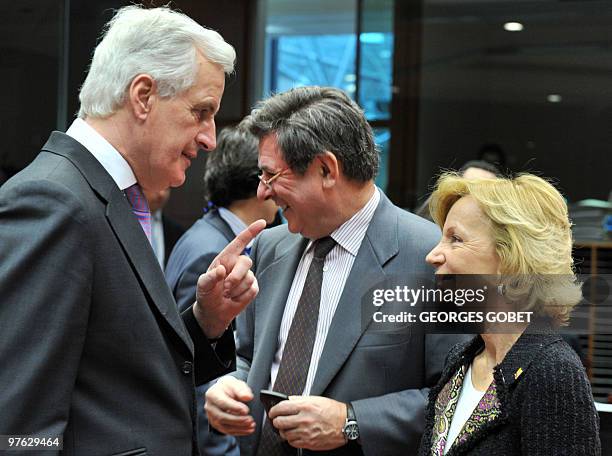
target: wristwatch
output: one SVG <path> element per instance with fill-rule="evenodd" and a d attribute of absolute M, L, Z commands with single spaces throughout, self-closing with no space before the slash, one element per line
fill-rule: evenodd
<path fill-rule="evenodd" d="M 359 432 L 359 428 L 356 419 L 355 413 L 351 404 L 347 402 L 347 415 L 345 423 L 343 427 L 342 432 L 344 436 L 347 441 L 354 441 L 358 439 L 360 435 Z"/>

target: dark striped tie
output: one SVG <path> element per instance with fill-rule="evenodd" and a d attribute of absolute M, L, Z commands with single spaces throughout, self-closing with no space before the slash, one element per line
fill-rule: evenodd
<path fill-rule="evenodd" d="M 314 254 L 287 338 L 273 390 L 290 395 L 302 395 L 305 387 L 315 340 L 319 313 L 324 262 L 327 255 L 337 243 L 330 237 L 326 237 L 316 241 L 314 245 Z M 258 456 L 274 456 L 295 455 L 297 450 L 283 441 L 268 421 L 263 427 L 260 442 L 257 453 Z"/>
<path fill-rule="evenodd" d="M 136 216 L 150 243 L 152 238 L 151 221 L 151 216 L 147 200 L 142 191 L 141 187 L 137 183 L 123 190 L 132 207 L 133 213 Z"/>

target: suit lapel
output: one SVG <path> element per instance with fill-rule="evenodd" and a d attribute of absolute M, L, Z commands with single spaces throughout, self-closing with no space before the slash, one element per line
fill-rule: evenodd
<path fill-rule="evenodd" d="M 117 188 L 117 192 L 113 192 L 107 206 L 106 216 L 111 226 L 138 276 L 143 288 L 148 294 L 156 308 L 193 353 L 193 344 L 191 338 L 187 335 L 175 302 L 166 283 L 162 272 L 144 232 L 135 217 L 130 217 L 131 209 L 129 202 Z"/>
<path fill-rule="evenodd" d="M 381 191 L 381 199 L 363 240 L 345 285 L 337 308 L 331 323 L 311 390 L 311 395 L 321 395 L 350 355 L 361 336 L 368 327 L 361 322 L 372 322 L 372 316 L 376 309 L 374 306 L 362 306 L 362 300 L 368 289 L 367 284 L 376 284 L 385 281 L 384 266 L 388 260 L 397 254 L 399 250 L 397 231 L 397 217 L 394 206 Z"/>
<path fill-rule="evenodd" d="M 137 219 L 133 216 L 131 206 L 112 178 L 90 152 L 79 143 L 70 137 L 59 132 L 54 131 L 42 150 L 62 156 L 71 161 L 79 170 L 93 190 L 106 205 L 106 216 L 112 229 L 123 248 L 145 292 L 149 295 L 151 301 L 162 316 L 180 337 L 193 354 L 193 344 L 183 325 L 174 300 L 167 286 L 162 272 L 146 237 Z"/>

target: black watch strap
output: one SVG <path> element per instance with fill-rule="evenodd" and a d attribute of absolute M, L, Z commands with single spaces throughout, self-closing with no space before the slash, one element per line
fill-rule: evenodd
<path fill-rule="evenodd" d="M 346 403 L 347 411 L 347 415 L 345 424 L 342 430 L 347 444 L 351 445 L 355 442 L 360 445 L 359 437 L 359 427 L 356 418 L 355 412 L 351 403 Z"/>
<path fill-rule="evenodd" d="M 352 405 L 349 401 L 349 403 L 347 403 L 347 420 L 350 421 L 356 421 L 356 416 Z"/>

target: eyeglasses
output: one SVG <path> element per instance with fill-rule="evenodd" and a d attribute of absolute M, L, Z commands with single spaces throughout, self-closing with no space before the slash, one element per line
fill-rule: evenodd
<path fill-rule="evenodd" d="M 259 179 L 261 183 L 265 185 L 267 189 L 272 190 L 272 183 L 278 178 L 285 172 L 286 172 L 288 168 L 285 168 L 275 174 L 268 179 L 263 179 L 263 174 L 258 176 Z"/>

